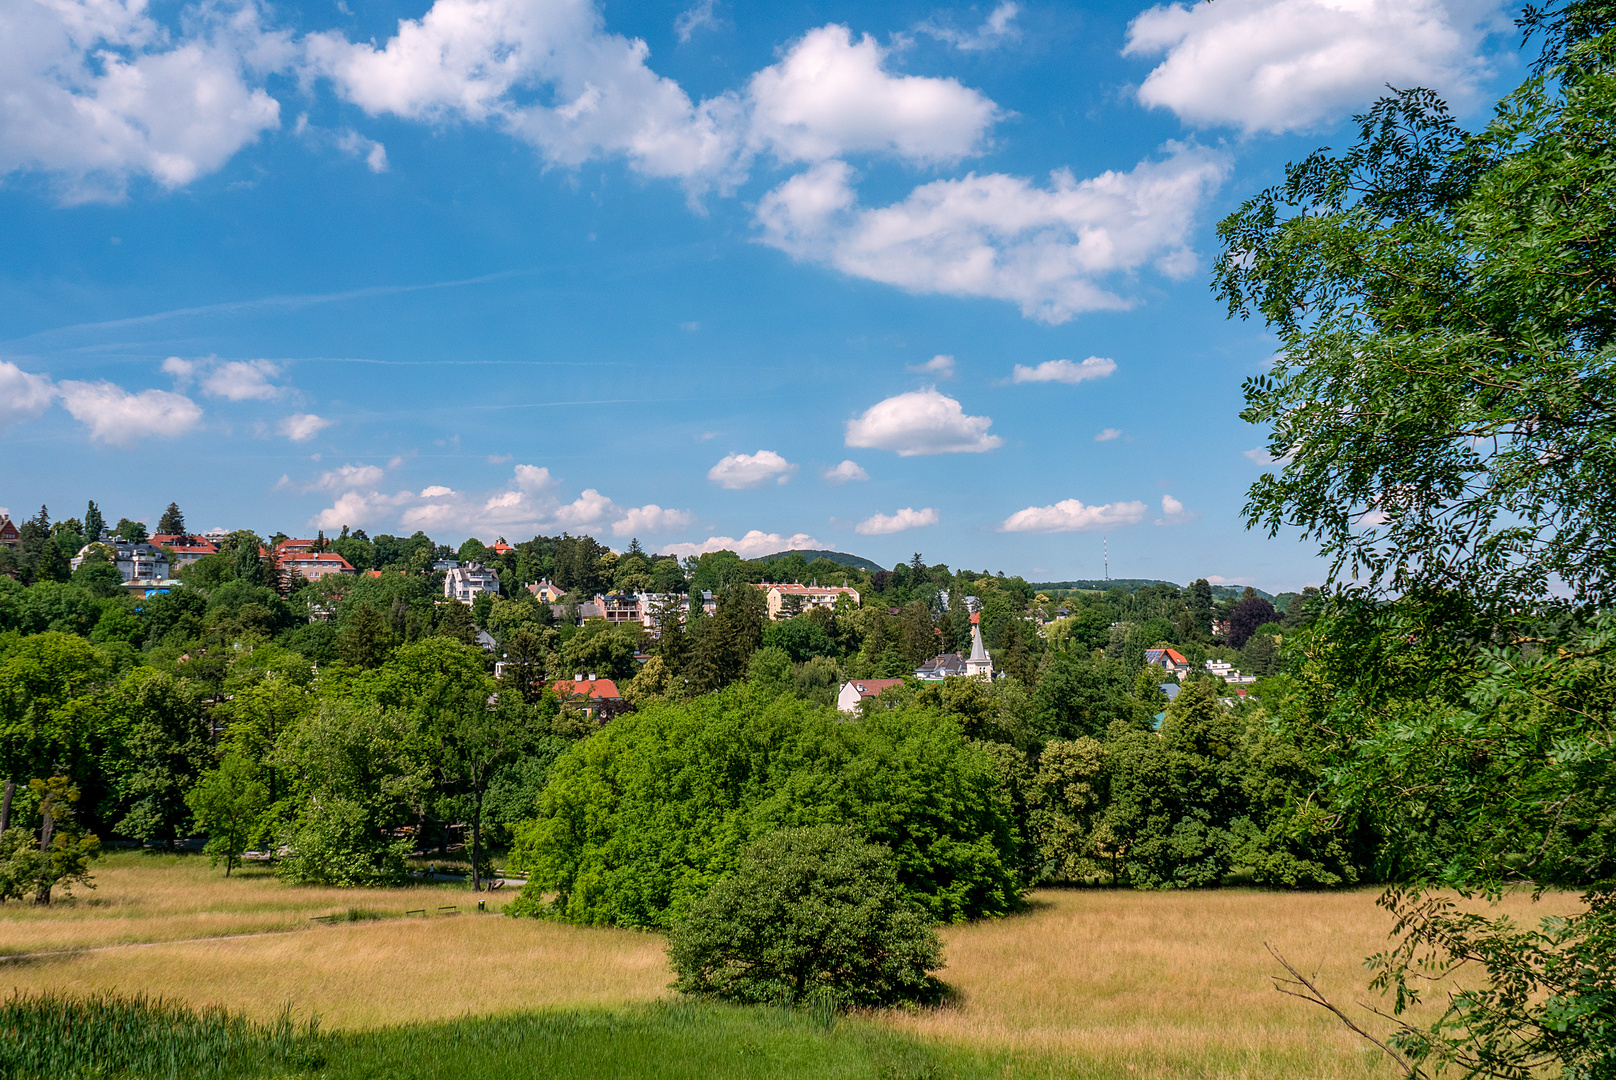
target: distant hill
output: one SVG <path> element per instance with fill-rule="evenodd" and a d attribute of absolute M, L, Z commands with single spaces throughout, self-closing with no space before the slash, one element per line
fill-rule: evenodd
<path fill-rule="evenodd" d="M 1071 591 L 1107 591 L 1113 588 L 1120 588 L 1129 593 L 1148 586 L 1165 584 L 1181 589 L 1185 587 L 1175 583 L 1153 579 L 1111 579 L 1107 580 L 1083 580 L 1047 583 L 1033 583 L 1032 588 L 1042 592 Z M 1244 593 L 1244 586 L 1212 585 L 1212 591 L 1214 600 L 1239 599 Z M 1253 589 L 1257 596 L 1273 601 L 1275 596 L 1259 589 Z"/>
<path fill-rule="evenodd" d="M 758 561 L 769 563 L 777 561 L 790 555 L 801 555 L 809 564 L 821 558 L 835 563 L 873 573 L 888 569 L 870 560 L 856 555 L 828 550 L 808 549 L 804 550 L 778 552 L 761 557 Z"/>
<path fill-rule="evenodd" d="M 1151 579 L 1110 579 L 1108 580 L 1081 580 L 1045 583 L 1032 583 L 1032 588 L 1038 591 L 1048 592 L 1061 591 L 1107 591 L 1113 588 L 1120 588 L 1128 592 L 1152 585 L 1167 584 L 1179 588 L 1175 583 Z"/>

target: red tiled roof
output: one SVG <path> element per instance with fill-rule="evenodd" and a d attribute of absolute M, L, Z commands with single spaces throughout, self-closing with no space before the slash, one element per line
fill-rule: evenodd
<path fill-rule="evenodd" d="M 810 595 L 838 594 L 856 592 L 853 588 L 845 586 L 807 586 L 796 583 L 754 583 L 754 587 L 764 590 L 777 589 L 783 594 Z"/>
<path fill-rule="evenodd" d="M 335 553 L 294 552 L 283 555 L 280 560 L 281 563 L 302 564 L 335 564 L 349 569 L 353 569 L 342 555 Z"/>
<path fill-rule="evenodd" d="M 194 534 L 157 534 L 150 537 L 148 542 L 155 545 L 173 547 L 177 549 L 205 546 L 211 550 L 217 550 L 216 545 L 202 537 Z"/>
<path fill-rule="evenodd" d="M 552 689 L 559 697 L 566 698 L 584 696 L 591 700 L 616 699 L 622 697 L 612 679 L 586 680 L 579 681 L 569 680 L 557 680 L 552 685 Z"/>
<path fill-rule="evenodd" d="M 886 679 L 876 679 L 852 680 L 852 684 L 862 699 L 876 696 L 894 686 L 903 684 L 904 680 L 900 678 L 890 678 Z"/>

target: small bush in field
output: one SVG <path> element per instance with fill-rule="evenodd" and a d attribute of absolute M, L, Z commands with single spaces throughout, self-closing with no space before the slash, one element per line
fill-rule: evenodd
<path fill-rule="evenodd" d="M 884 846 L 866 843 L 850 827 L 822 826 L 774 832 L 754 842 L 743 853 L 736 873 L 720 881 L 692 907 L 670 936 L 669 957 L 678 977 L 673 987 L 685 993 L 748 1004 L 828 1002 L 844 1007 L 936 1001 L 944 986 L 929 973 L 941 967 L 941 942 L 925 912 L 900 886 L 893 854 Z"/>

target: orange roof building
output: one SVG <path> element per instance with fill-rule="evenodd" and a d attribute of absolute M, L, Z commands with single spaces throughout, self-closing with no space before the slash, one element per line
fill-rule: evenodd
<path fill-rule="evenodd" d="M 838 710 L 849 713 L 856 712 L 859 703 L 877 696 L 894 686 L 901 686 L 905 681 L 900 678 L 852 680 L 843 685 L 838 696 Z"/>

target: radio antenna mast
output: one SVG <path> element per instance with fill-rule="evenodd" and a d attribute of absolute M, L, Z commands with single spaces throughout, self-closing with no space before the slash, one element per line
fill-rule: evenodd
<path fill-rule="evenodd" d="M 1104 571 L 1104 579 L 1109 582 L 1108 537 L 1102 537 L 1103 547 Z"/>

